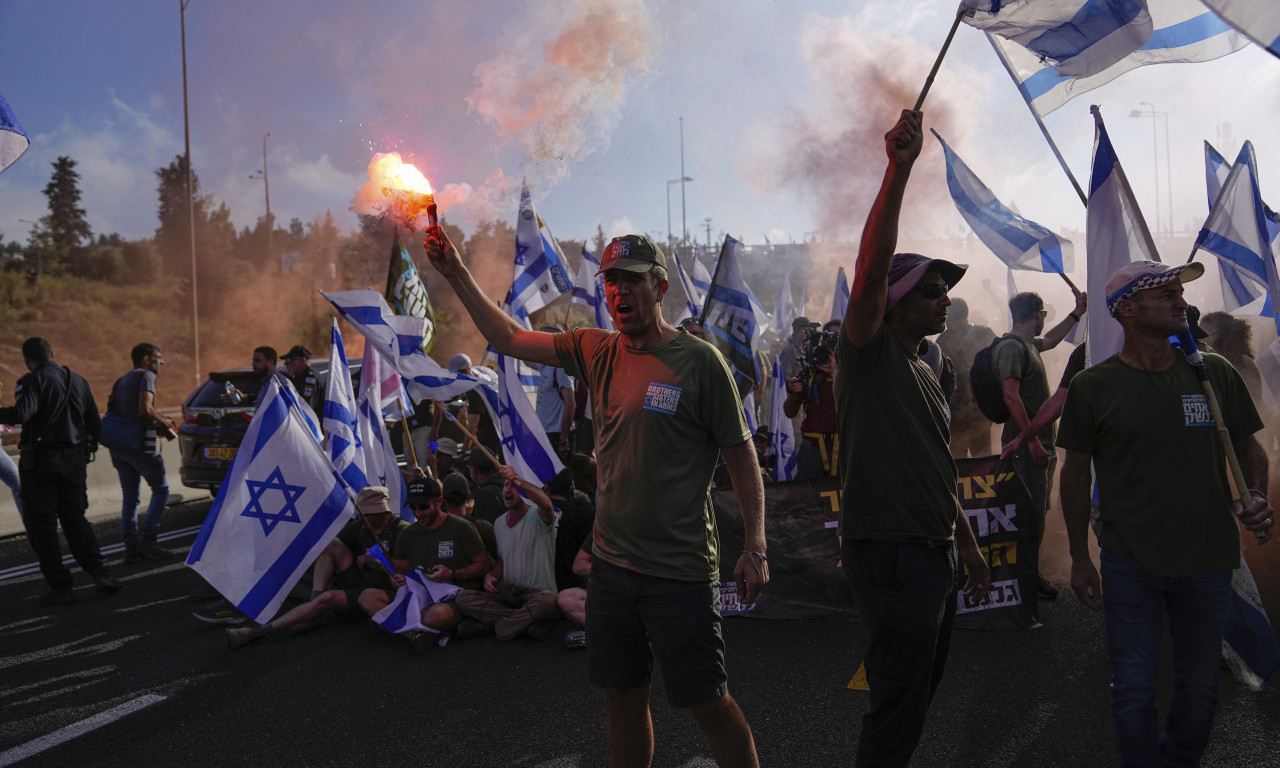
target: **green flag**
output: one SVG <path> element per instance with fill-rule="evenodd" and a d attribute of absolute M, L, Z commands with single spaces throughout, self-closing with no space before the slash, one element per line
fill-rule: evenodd
<path fill-rule="evenodd" d="M 429 297 L 415 265 L 401 242 L 397 232 L 392 249 L 385 298 L 396 314 L 423 318 L 426 322 L 421 349 L 428 354 L 434 345 L 435 335 L 435 326 L 434 313 Z"/>

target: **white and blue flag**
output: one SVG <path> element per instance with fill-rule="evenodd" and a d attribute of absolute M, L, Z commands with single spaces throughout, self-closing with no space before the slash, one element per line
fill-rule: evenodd
<path fill-rule="evenodd" d="M 1086 77 L 1105 70 L 1147 43 L 1153 32 L 1153 22 L 1145 0 L 961 0 L 960 8 L 968 11 L 963 18 L 967 24 L 1018 44 L 1043 61 L 1053 66 L 1060 75 Z"/>
<path fill-rule="evenodd" d="M 1267 681 L 1280 667 L 1280 649 L 1277 645 L 1276 637 L 1263 605 L 1256 582 L 1243 556 L 1239 567 L 1232 572 L 1233 594 L 1229 605 L 1224 632 L 1222 653 L 1235 678 L 1254 691 L 1262 691 Z"/>
<path fill-rule="evenodd" d="M 1228 312 L 1243 308 L 1248 311 L 1258 308 L 1257 315 L 1275 318 L 1274 298 L 1268 290 L 1266 260 L 1275 260 L 1273 255 L 1280 241 L 1280 217 L 1259 199 L 1255 202 L 1252 198 L 1257 184 L 1255 160 L 1251 143 L 1245 142 L 1235 164 L 1228 163 L 1209 143 L 1205 141 L 1207 190 L 1209 196 L 1210 214 L 1197 240 L 1197 246 L 1217 255 L 1225 305 Z M 1265 233 L 1266 244 L 1251 241 L 1257 240 L 1259 205 Z M 1250 167 L 1234 171 L 1246 159 Z M 1214 247 L 1206 246 L 1201 240 L 1213 241 Z"/>
<path fill-rule="evenodd" d="M 1074 269 L 1072 244 L 1040 225 L 1022 217 L 1003 204 L 967 166 L 935 130 L 933 134 L 942 146 L 945 156 L 947 186 L 958 211 L 977 237 L 1009 268 L 1060 274 Z"/>
<path fill-rule="evenodd" d="M 1095 130 L 1094 154 L 1089 189 L 1086 230 L 1087 252 L 1087 293 L 1095 299 L 1088 306 L 1089 343 L 1088 356 L 1091 365 L 1104 360 L 1121 350 L 1123 338 L 1121 326 L 1109 313 L 1105 286 L 1108 278 L 1113 272 L 1128 263 L 1143 260 L 1160 261 L 1150 233 L 1106 131 L 1100 112 L 1094 106 Z"/>
<path fill-rule="evenodd" d="M 390 440 L 390 436 L 377 401 L 376 387 L 371 386 L 362 393 L 357 401 L 357 429 L 362 450 L 364 471 L 369 485 L 379 485 L 387 488 L 389 497 L 401 516 L 412 523 L 414 518 L 406 503 L 406 489 L 403 477 L 400 472 L 395 450 Z"/>
<path fill-rule="evenodd" d="M 756 353 L 762 333 L 769 321 L 767 314 L 745 281 L 740 264 L 743 245 L 734 238 L 726 236 L 703 308 L 701 321 L 709 341 L 720 350 L 733 371 L 739 392 L 746 393 L 761 382 L 761 373 L 756 362 Z"/>
<path fill-rule="evenodd" d="M 573 288 L 566 260 L 556 240 L 535 210 L 527 184 L 522 189 L 516 229 L 516 247 L 511 306 L 529 315 L 546 306 Z"/>
<path fill-rule="evenodd" d="M 1101 71 L 1090 75 L 1064 75 L 1036 54 L 999 36 L 988 34 L 988 38 L 1033 112 L 1043 117 L 1076 96 L 1103 85 L 1135 68 L 1151 64 L 1204 62 L 1232 53 L 1248 45 L 1248 40 L 1206 7 L 1200 0 L 1160 0 L 1148 6 L 1153 30 L 1146 42 L 1128 55 Z"/>
<path fill-rule="evenodd" d="M 417 631 L 422 631 L 441 635 L 440 631 L 421 624 L 421 616 L 431 605 L 451 599 L 462 589 L 449 583 L 432 581 L 424 576 L 420 568 L 405 575 L 405 583 L 397 592 L 391 603 L 373 616 L 372 620 L 388 631 L 396 634 Z"/>
<path fill-rule="evenodd" d="M 838 320 L 843 321 L 850 298 L 850 290 L 846 274 L 842 266 L 840 266 L 837 273 L 829 320 Z"/>
<path fill-rule="evenodd" d="M 787 381 L 780 362 L 776 357 L 773 363 L 772 376 L 773 388 L 769 422 L 770 450 L 777 459 L 772 471 L 772 479 L 776 482 L 788 481 L 795 477 L 798 459 L 793 419 L 787 417 L 784 411 L 784 404 L 788 396 Z"/>
<path fill-rule="evenodd" d="M 706 288 L 699 289 L 695 283 L 690 273 L 685 270 L 677 250 L 673 248 L 671 252 L 676 268 L 677 275 L 686 296 L 686 302 L 690 316 L 696 319 L 700 319 L 706 295 Z M 692 263 L 700 267 L 701 265 L 694 256 Z"/>
<path fill-rule="evenodd" d="M 1275 56 L 1280 57 L 1280 5 L 1273 0 L 1202 0 L 1210 8 L 1220 17 L 1255 43 Z"/>
<path fill-rule="evenodd" d="M 504 458 L 507 464 L 515 468 L 520 478 L 535 479 L 543 486 L 563 470 L 564 466 L 550 443 L 532 402 L 522 388 L 519 360 L 498 353 L 498 380 L 496 386 L 483 381 L 479 388 L 491 417 L 499 433 Z"/>
<path fill-rule="evenodd" d="M 475 388 L 475 378 L 448 371 L 421 350 L 424 319 L 394 314 L 381 294 L 368 288 L 348 291 L 321 292 L 345 320 L 358 330 L 380 355 L 402 377 L 404 386 L 415 403 L 423 399 L 447 400 Z"/>
<path fill-rule="evenodd" d="M 772 329 L 779 338 L 786 339 L 792 334 L 791 323 L 798 315 L 792 294 L 790 282 L 790 272 L 787 272 L 775 306 L 775 311 L 773 317 Z"/>
<path fill-rule="evenodd" d="M 517 367 L 520 380 L 523 388 L 530 399 L 536 402 L 536 393 L 540 377 L 539 371 L 530 364 L 522 360 L 517 360 Z M 514 285 L 509 290 L 500 308 L 504 313 L 511 317 L 526 330 L 533 330 L 529 314 L 520 308 L 512 306 Z M 486 345 L 486 351 L 483 360 L 485 366 L 490 366 L 495 369 L 499 367 L 499 358 L 500 354 L 496 348 L 491 345 Z"/>
<path fill-rule="evenodd" d="M 358 427 L 357 408 L 345 349 L 336 317 L 332 321 L 329 373 L 322 413 L 323 426 L 327 441 L 327 453 L 336 470 L 352 488 L 362 489 L 369 484 L 364 469 L 362 444 Z"/>
<path fill-rule="evenodd" d="M 595 320 L 595 327 L 611 331 L 615 329 L 612 319 L 609 314 L 602 276 L 596 274 L 601 265 L 600 261 L 586 249 L 585 244 L 582 249 L 578 278 L 573 289 L 571 304 L 583 305 L 592 312 Z"/>
<path fill-rule="evenodd" d="M 185 562 L 249 618 L 261 624 L 270 620 L 296 582 L 354 512 L 353 496 L 298 415 L 301 409 L 291 408 L 280 394 L 280 381 L 270 377 L 239 450 Z"/>
<path fill-rule="evenodd" d="M 0 93 L 0 174 L 19 159 L 29 147 L 29 140 L 22 126 L 5 98 Z"/>

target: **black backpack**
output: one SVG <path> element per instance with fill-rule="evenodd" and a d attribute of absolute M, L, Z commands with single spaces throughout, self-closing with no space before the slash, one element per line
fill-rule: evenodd
<path fill-rule="evenodd" d="M 1009 420 L 1011 414 L 1004 400 L 1001 382 L 997 378 L 993 363 L 993 355 L 995 347 L 1007 338 L 1015 338 L 1022 344 L 1025 352 L 1025 342 L 1014 334 L 1008 334 L 997 338 L 976 353 L 969 374 L 971 389 L 975 403 L 986 418 L 998 424 L 1002 424 Z"/>

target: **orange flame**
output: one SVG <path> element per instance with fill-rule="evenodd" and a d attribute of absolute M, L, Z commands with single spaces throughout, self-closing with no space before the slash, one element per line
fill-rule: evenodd
<path fill-rule="evenodd" d="M 423 228 L 436 225 L 436 205 L 432 187 L 423 173 L 413 164 L 404 162 L 398 152 L 376 153 L 368 166 L 369 179 L 361 188 L 353 201 L 352 209 L 358 213 L 390 216 L 408 228 Z"/>

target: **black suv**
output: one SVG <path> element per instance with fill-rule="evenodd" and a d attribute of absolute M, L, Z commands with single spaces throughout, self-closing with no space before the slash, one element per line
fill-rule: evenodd
<path fill-rule="evenodd" d="M 251 367 L 246 366 L 210 372 L 209 379 L 195 389 L 182 404 L 183 421 L 177 430 L 181 460 L 180 477 L 185 486 L 204 489 L 216 493 L 229 469 L 256 409 L 255 403 L 233 404 L 222 399 L 227 383 L 244 393 L 257 392 L 258 381 Z M 311 368 L 323 393 L 328 381 L 328 359 L 312 360 Z M 361 360 L 349 361 L 354 389 L 359 387 Z"/>

